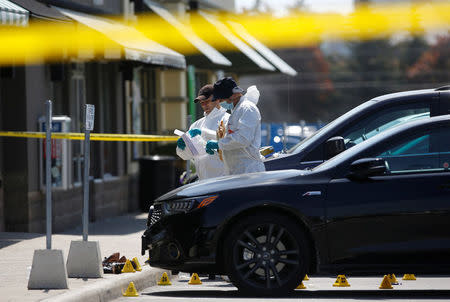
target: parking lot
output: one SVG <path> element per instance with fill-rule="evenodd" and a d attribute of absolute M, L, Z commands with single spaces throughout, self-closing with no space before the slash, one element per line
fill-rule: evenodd
<path fill-rule="evenodd" d="M 267 298 L 244 296 L 231 284 L 219 278 L 213 281 L 209 280 L 205 277 L 201 277 L 202 285 L 188 285 L 189 275 L 181 273 L 178 278 L 171 281 L 172 286 L 156 286 L 150 287 L 140 292 L 137 301 L 183 301 L 187 299 L 195 299 L 195 301 L 235 301 L 298 301 L 302 300 L 321 301 L 331 301 L 355 300 L 374 301 L 378 300 L 389 301 L 450 301 L 450 276 L 416 276 L 417 281 L 406 281 L 397 275 L 399 285 L 393 285 L 393 289 L 387 290 L 378 289 L 383 277 L 347 277 L 350 287 L 332 287 L 337 278 L 329 276 L 310 276 L 310 281 L 303 281 L 307 289 L 298 290 L 283 297 L 273 297 Z M 129 297 L 123 297 L 114 301 L 129 301 Z"/>

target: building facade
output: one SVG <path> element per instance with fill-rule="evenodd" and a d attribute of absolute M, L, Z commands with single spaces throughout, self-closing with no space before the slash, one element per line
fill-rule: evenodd
<path fill-rule="evenodd" d="M 193 99 L 200 87 L 225 75 L 238 77 L 242 74 L 266 72 L 282 72 L 279 66 L 273 65 L 256 50 L 244 42 L 238 45 L 228 42 L 236 51 L 227 53 L 216 50 L 213 40 L 199 35 L 195 40 L 184 38 L 199 50 L 196 54 L 183 55 L 180 49 L 166 47 L 162 45 L 157 49 L 149 48 L 146 38 L 142 39 L 140 49 L 132 49 L 127 41 L 109 37 L 105 28 L 98 25 L 114 22 L 108 18 L 112 15 L 124 19 L 123 26 L 136 24 L 147 14 L 158 15 L 177 30 L 183 32 L 179 27 L 182 22 L 176 22 L 180 16 L 200 11 L 205 13 L 205 21 L 223 40 L 227 36 L 220 32 L 218 23 L 208 15 L 223 9 L 234 10 L 234 1 L 210 1 L 84 0 L 7 0 L 22 9 L 21 13 L 27 15 L 27 22 L 67 23 L 77 27 L 86 27 L 106 35 L 118 45 L 119 53 L 106 53 L 101 56 L 68 57 L 59 62 L 43 62 L 24 65 L 0 66 L 0 129 L 4 131 L 43 131 L 42 118 L 45 113 L 45 100 L 52 99 L 55 131 L 83 132 L 83 108 L 86 103 L 96 105 L 94 133 L 172 134 L 174 129 L 186 129 L 189 123 L 202 115 L 202 111 L 196 109 Z M 42 140 L 1 137 L 0 145 L 0 231 L 45 232 L 45 193 Z M 139 210 L 139 158 L 160 152 L 165 145 L 174 149 L 173 144 L 161 143 L 115 142 L 92 141 L 91 145 L 90 188 L 89 216 L 91 221 Z M 53 231 L 58 232 L 81 224 L 82 210 L 83 141 L 54 140 L 52 149 L 53 219 Z M 10 19 L 18 22 L 13 26 L 23 26 L 24 18 L 17 9 L 17 16 Z M 182 170 L 184 162 L 174 164 Z M 199 40 L 205 41 L 201 47 L 196 44 Z"/>

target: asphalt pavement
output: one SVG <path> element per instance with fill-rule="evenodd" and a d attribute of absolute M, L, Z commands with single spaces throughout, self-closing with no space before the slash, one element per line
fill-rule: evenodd
<path fill-rule="evenodd" d="M 104 278 L 68 278 L 68 289 L 58 290 L 28 290 L 27 286 L 33 258 L 34 250 L 46 248 L 46 236 L 43 234 L 0 232 L 0 301 L 39 301 L 43 300 L 56 301 L 81 301 L 85 302 L 96 301 L 107 301 L 120 297 L 132 280 L 138 291 L 153 285 L 161 278 L 163 271 L 144 265 L 146 257 L 141 256 L 141 236 L 146 227 L 147 213 L 120 216 L 89 224 L 89 241 L 99 241 L 102 259 L 116 252 L 130 259 L 137 257 L 143 269 L 141 272 L 116 274 L 104 274 Z M 71 240 L 82 240 L 82 226 L 61 234 L 52 235 L 52 249 L 62 250 L 66 262 Z"/>

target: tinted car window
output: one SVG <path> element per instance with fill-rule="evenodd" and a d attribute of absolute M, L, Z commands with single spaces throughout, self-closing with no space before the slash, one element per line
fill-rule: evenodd
<path fill-rule="evenodd" d="M 417 134 L 406 139 L 401 142 L 388 147 L 388 148 L 372 156 L 382 158 L 386 160 L 389 166 L 389 173 L 400 173 L 418 171 L 422 172 L 427 170 L 432 171 L 440 170 L 442 169 L 439 163 L 439 151 L 433 146 L 432 142 L 438 138 L 439 134 L 438 128 L 429 130 L 429 133 L 425 134 Z"/>
<path fill-rule="evenodd" d="M 311 145 L 316 141 L 320 139 L 322 133 L 325 133 L 349 118 L 356 113 L 365 109 L 371 106 L 376 102 L 370 100 L 354 108 L 331 122 L 314 133 L 314 134 L 303 140 L 293 147 L 285 153 L 292 154 L 296 154 L 300 152 L 306 148 Z"/>
<path fill-rule="evenodd" d="M 391 148 L 378 156 L 382 157 L 397 156 L 412 154 L 424 154 L 430 152 L 430 143 L 429 145 L 430 138 L 428 134 L 427 135 L 421 136 L 406 142 L 395 147 Z"/>
<path fill-rule="evenodd" d="M 430 117 L 430 105 L 423 103 L 413 103 L 415 104 L 410 104 L 388 108 L 374 112 L 346 130 L 341 135 L 344 139 L 347 148 L 351 147 L 377 134 L 397 125 L 417 119 Z"/>

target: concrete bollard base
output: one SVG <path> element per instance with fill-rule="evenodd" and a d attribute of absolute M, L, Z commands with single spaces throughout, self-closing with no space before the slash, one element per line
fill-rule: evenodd
<path fill-rule="evenodd" d="M 69 253 L 67 261 L 67 270 L 69 278 L 103 278 L 103 272 L 102 261 L 100 252 L 99 241 L 71 241 Z"/>
<path fill-rule="evenodd" d="M 43 250 L 35 250 L 34 252 L 32 266 L 28 283 L 28 289 L 68 289 L 67 272 L 62 250 L 53 250 L 45 249 Z"/>

